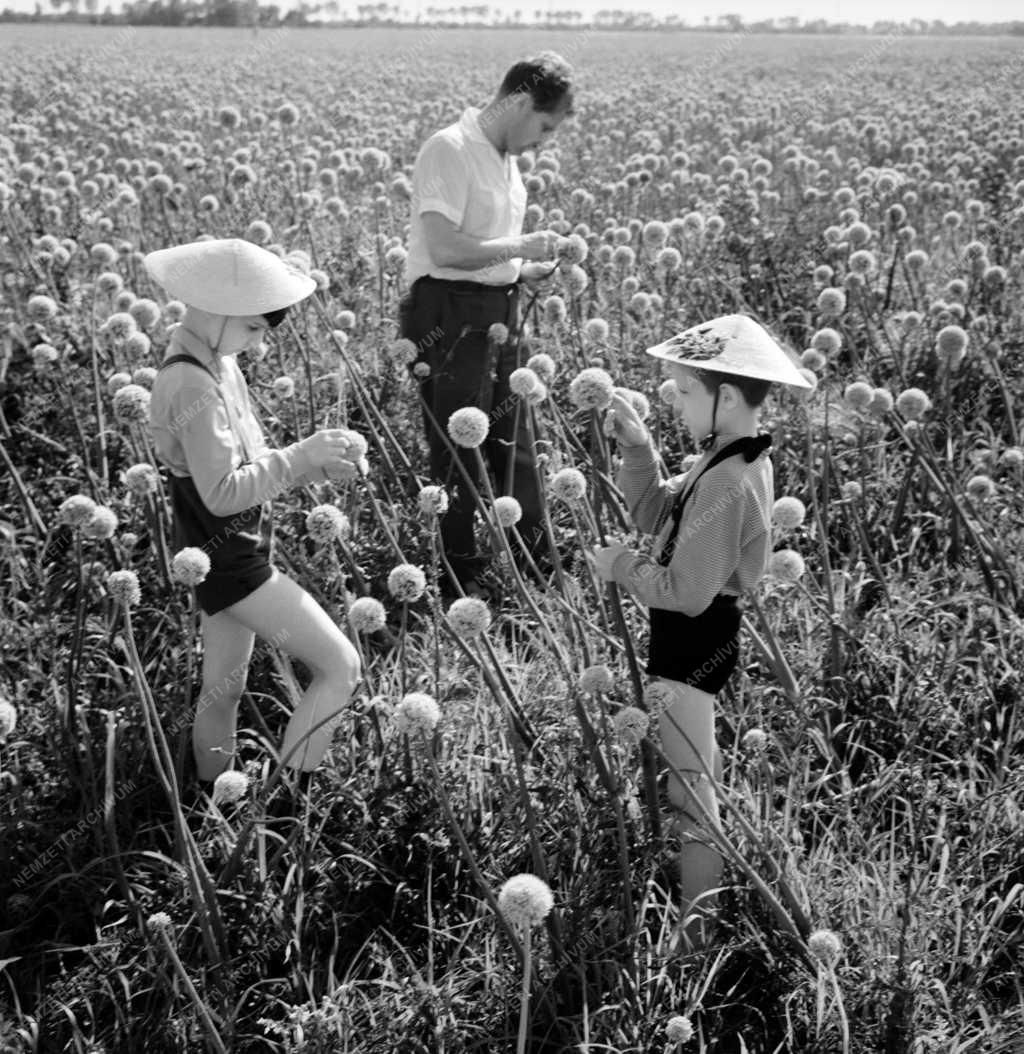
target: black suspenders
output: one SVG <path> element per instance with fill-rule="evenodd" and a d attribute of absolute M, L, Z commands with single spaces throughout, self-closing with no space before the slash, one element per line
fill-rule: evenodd
<path fill-rule="evenodd" d="M 219 386 L 219 378 L 203 363 L 198 359 L 193 356 L 182 353 L 178 353 L 164 360 L 159 367 L 160 369 L 181 362 L 185 362 L 190 363 L 199 367 L 209 374 Z"/>

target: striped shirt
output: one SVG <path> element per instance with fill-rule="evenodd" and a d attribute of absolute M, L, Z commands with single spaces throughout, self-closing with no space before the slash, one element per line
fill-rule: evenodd
<path fill-rule="evenodd" d="M 663 568 L 653 558 L 633 552 L 620 553 L 612 565 L 614 581 L 634 594 L 646 607 L 678 611 L 692 617 L 704 612 L 718 593 L 738 595 L 754 587 L 765 573 L 771 549 L 771 518 L 774 488 L 772 463 L 766 450 L 748 464 L 742 456 L 729 457 L 704 473 L 686 502 L 671 561 Z M 676 476 L 666 482 L 661 479 L 656 452 L 652 442 L 635 446 L 619 445 L 623 461 L 616 480 L 625 497 L 634 523 L 643 534 L 658 531 L 655 554 L 660 552 L 672 525 L 668 510 L 688 478 L 694 478 L 715 453 L 735 437 L 719 436 L 712 450 L 707 451 L 686 474 Z"/>
<path fill-rule="evenodd" d="M 299 442 L 277 451 L 269 448 L 251 405 L 247 383 L 233 355 L 217 354 L 180 325 L 173 332 L 166 356 L 187 353 L 221 375 L 221 388 L 231 407 L 227 408 L 215 382 L 206 372 L 184 362 L 160 370 L 153 385 L 150 409 L 150 429 L 159 458 L 176 476 L 191 476 L 202 501 L 214 516 L 232 516 L 279 496 L 298 484 L 323 481 L 326 477 L 321 469 L 315 468 Z"/>

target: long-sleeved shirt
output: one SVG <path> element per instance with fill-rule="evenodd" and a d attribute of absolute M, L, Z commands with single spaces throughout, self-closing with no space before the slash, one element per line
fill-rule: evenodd
<path fill-rule="evenodd" d="M 153 385 L 150 412 L 150 429 L 158 455 L 175 476 L 191 476 L 201 499 L 213 515 L 230 516 L 278 497 L 298 484 L 325 480 L 323 470 L 314 467 L 300 441 L 277 451 L 269 448 L 251 405 L 247 384 L 233 355 L 214 354 L 209 346 L 179 325 L 173 332 L 166 356 L 187 353 L 221 376 L 220 389 L 231 404 L 230 414 L 212 377 L 188 363 L 174 364 L 159 371 Z"/>
<path fill-rule="evenodd" d="M 699 479 L 686 503 L 670 562 L 662 568 L 655 559 L 633 552 L 621 552 L 612 565 L 613 580 L 633 593 L 646 607 L 679 611 L 692 617 L 704 612 L 718 593 L 738 595 L 756 585 L 765 572 L 771 548 L 771 516 L 774 491 L 773 468 L 766 451 L 753 461 L 748 464 L 742 456 L 730 457 L 710 469 Z M 678 493 L 697 475 L 714 454 L 735 437 L 721 435 L 712 448 L 687 473 L 662 482 L 653 443 L 619 447 L 623 458 L 617 482 L 626 499 L 634 523 L 643 533 L 653 533 L 663 518 L 654 553 L 660 553 L 671 527 L 671 518 L 664 514 Z"/>

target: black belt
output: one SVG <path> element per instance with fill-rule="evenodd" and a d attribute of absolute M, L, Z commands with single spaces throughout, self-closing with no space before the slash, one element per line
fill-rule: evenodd
<path fill-rule="evenodd" d="M 424 275 L 417 279 L 414 285 L 420 283 L 439 284 L 458 292 L 463 292 L 485 294 L 500 292 L 510 296 L 520 287 L 518 282 L 507 285 L 501 285 L 475 282 L 467 280 L 452 280 L 437 278 L 431 275 Z"/>

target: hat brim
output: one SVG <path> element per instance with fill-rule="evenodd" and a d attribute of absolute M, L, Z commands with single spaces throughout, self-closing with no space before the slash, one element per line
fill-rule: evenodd
<path fill-rule="evenodd" d="M 764 365 L 734 356 L 728 347 L 718 354 L 707 358 L 692 358 L 683 354 L 669 341 L 647 348 L 646 352 L 651 356 L 677 365 L 763 380 L 783 384 L 802 389 L 810 389 L 814 386 L 801 375 L 797 367 L 783 350 L 777 346 L 771 362 Z"/>
<path fill-rule="evenodd" d="M 237 271 L 226 279 L 192 244 L 153 251 L 144 258 L 145 269 L 169 295 L 189 305 L 214 314 L 233 316 L 260 315 L 292 306 L 311 295 L 317 287 L 316 281 L 272 254 L 268 254 L 274 262 L 266 261 L 263 265 L 248 260 L 243 277 Z"/>

